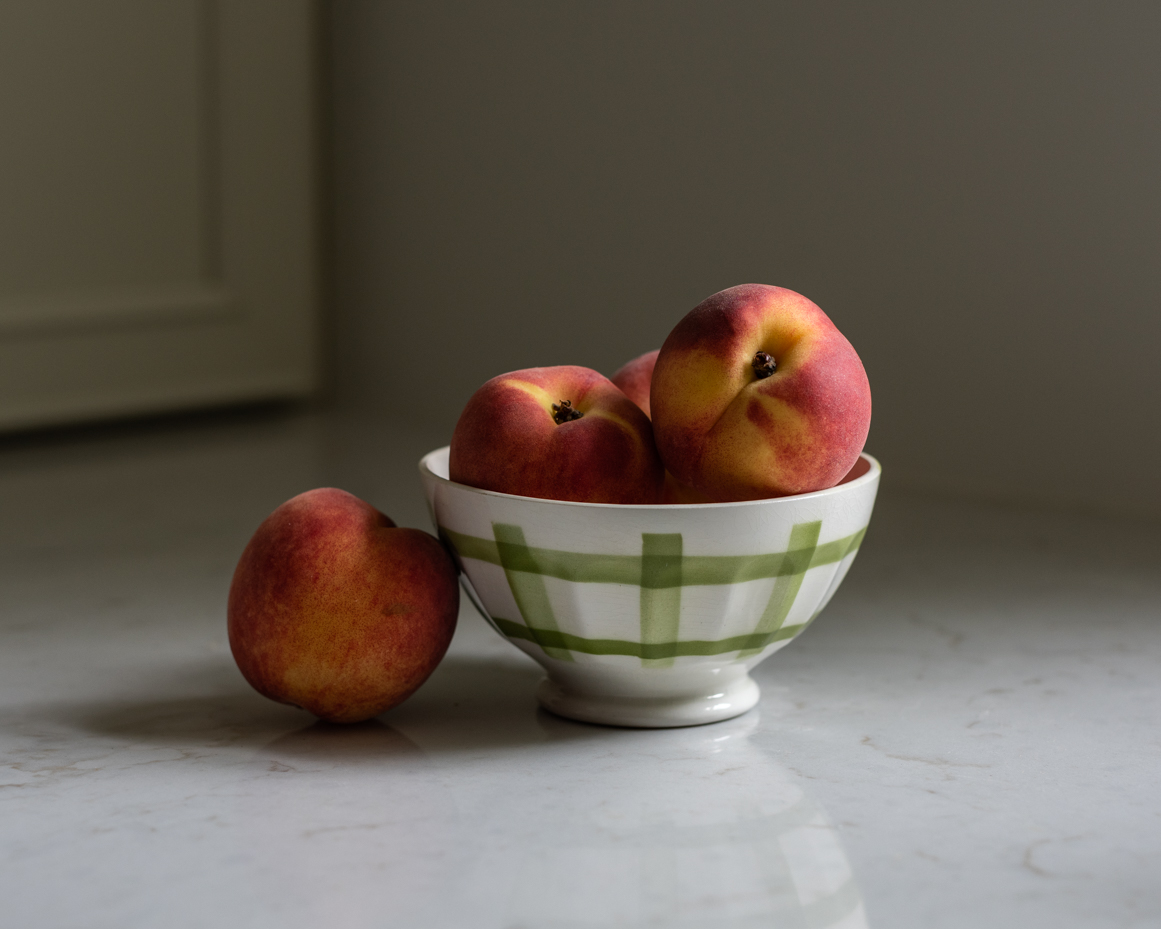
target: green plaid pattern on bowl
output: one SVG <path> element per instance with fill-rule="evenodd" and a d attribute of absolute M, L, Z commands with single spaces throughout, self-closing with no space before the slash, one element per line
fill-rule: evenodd
<path fill-rule="evenodd" d="M 727 556 L 685 555 L 682 533 L 642 533 L 641 555 L 606 555 L 563 551 L 529 546 L 521 526 L 495 522 L 493 526 L 494 539 L 480 538 L 440 527 L 440 534 L 462 559 L 472 559 L 501 567 L 524 623 L 493 615 L 490 620 L 505 636 L 534 643 L 552 658 L 572 662 L 574 653 L 639 657 L 645 666 L 667 666 L 681 656 L 715 656 L 736 652 L 735 660 L 746 660 L 776 642 L 795 637 L 812 622 L 817 613 L 804 623 L 783 627 L 809 569 L 837 563 L 859 548 L 867 527 L 845 537 L 819 545 L 821 520 L 794 524 L 786 551 L 767 554 Z M 640 588 L 640 632 L 638 640 L 581 637 L 560 629 L 544 580 L 547 576 L 575 583 L 632 585 Z M 679 633 L 682 588 L 703 585 L 728 585 L 763 579 L 775 579 L 769 599 L 751 633 L 715 640 L 681 640 Z"/>

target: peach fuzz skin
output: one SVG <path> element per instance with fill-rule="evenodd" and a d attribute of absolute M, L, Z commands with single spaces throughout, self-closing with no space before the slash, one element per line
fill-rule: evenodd
<path fill-rule="evenodd" d="M 229 591 L 228 628 L 231 650 L 244 677 L 255 689 L 271 699 L 300 707 L 327 721 L 347 723 L 368 719 L 404 701 L 427 679 L 445 654 L 455 629 L 459 602 L 458 575 L 450 557 L 435 538 L 420 530 L 396 527 L 390 519 L 353 495 L 333 488 L 321 488 L 303 493 L 281 505 L 261 524 L 241 556 Z"/>
<path fill-rule="evenodd" d="M 651 379 L 660 350 L 656 349 L 641 355 L 628 362 L 615 372 L 611 379 L 614 384 L 647 415 L 651 417 L 650 400 Z"/>
<path fill-rule="evenodd" d="M 716 502 L 711 498 L 688 485 L 680 482 L 671 472 L 666 471 L 661 500 L 662 504 L 670 505 L 681 504 L 699 504 Z"/>
<path fill-rule="evenodd" d="M 613 383 L 625 393 L 647 416 L 651 416 L 650 399 L 651 379 L 660 350 L 652 350 L 633 359 L 621 367 L 612 377 Z M 710 498 L 676 479 L 671 472 L 666 470 L 660 500 L 660 504 L 669 505 L 713 502 Z"/>
<path fill-rule="evenodd" d="M 677 479 L 716 501 L 746 500 L 825 489 L 840 482 L 854 466 L 866 440 L 871 416 L 870 390 L 864 368 L 855 350 L 818 306 L 793 290 L 749 283 L 728 289 L 708 298 L 679 322 L 660 349 L 650 388 L 654 433 L 663 461 Z M 751 363 L 759 350 L 774 356 L 778 368 L 770 377 L 757 378 Z"/>
<path fill-rule="evenodd" d="M 510 372 L 487 381 L 467 402 L 452 436 L 449 461 L 449 478 L 456 482 L 492 491 L 533 497 L 594 503 L 649 504 L 659 503 L 664 471 L 655 446 L 648 417 L 608 379 L 594 370 L 577 366 L 558 366 Z M 557 424 L 554 420 L 552 406 L 567 400 L 582 417 Z"/>

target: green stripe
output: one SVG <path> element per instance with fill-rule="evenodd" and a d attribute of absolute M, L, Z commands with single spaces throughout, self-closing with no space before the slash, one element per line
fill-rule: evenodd
<path fill-rule="evenodd" d="M 508 549 L 506 556 L 520 563 L 518 570 L 554 577 L 574 582 L 622 584 L 636 586 L 644 582 L 642 557 L 637 555 L 606 555 L 578 553 L 520 545 Z M 799 560 L 808 549 L 773 554 L 734 556 L 683 556 L 681 578 L 683 586 L 723 585 L 798 574 Z M 441 532 L 453 545 L 459 556 L 506 567 L 498 542 L 459 533 L 442 527 Z M 837 562 L 858 548 L 866 531 L 865 527 L 852 535 L 817 546 L 810 555 L 809 568 Z"/>
<path fill-rule="evenodd" d="M 867 527 L 864 527 L 852 535 L 816 546 L 808 567 L 812 568 L 841 561 L 849 553 L 858 549 L 865 535 Z"/>
<path fill-rule="evenodd" d="M 681 533 L 665 534 L 643 533 L 640 582 L 640 641 L 647 645 L 655 645 L 663 650 L 657 658 L 643 658 L 644 665 L 671 666 L 675 652 L 665 650 L 675 646 L 679 630 L 681 594 L 683 575 L 683 541 Z"/>
<path fill-rule="evenodd" d="M 449 540 L 461 558 L 469 558 L 497 565 L 501 564 L 498 546 L 494 541 L 459 533 L 441 526 L 438 531 Z"/>
<path fill-rule="evenodd" d="M 764 635 L 776 632 L 784 623 L 796 599 L 806 572 L 811 566 L 821 527 L 821 520 L 793 525 L 790 537 L 790 553 L 784 560 L 784 567 L 796 569 L 793 574 L 781 573 L 776 579 L 766 607 L 754 631 L 754 635 Z M 750 649 L 742 652 L 738 657 L 744 659 L 761 650 Z"/>
<path fill-rule="evenodd" d="M 567 661 L 574 660 L 567 647 L 557 646 L 543 638 L 558 629 L 556 621 L 541 572 L 531 551 L 526 544 L 522 527 L 494 522 L 493 527 L 500 560 L 517 606 L 533 639 L 549 657 Z"/>
<path fill-rule="evenodd" d="M 773 643 L 794 637 L 807 625 L 784 627 L 772 633 L 762 635 L 748 634 L 720 640 L 696 640 L 647 643 L 614 639 L 589 639 L 556 630 L 534 629 L 513 621 L 493 616 L 493 620 L 502 633 L 509 637 L 529 641 L 543 648 L 566 649 L 572 652 L 596 655 L 622 655 L 651 660 L 690 656 L 712 656 L 747 650 L 760 650 Z"/>

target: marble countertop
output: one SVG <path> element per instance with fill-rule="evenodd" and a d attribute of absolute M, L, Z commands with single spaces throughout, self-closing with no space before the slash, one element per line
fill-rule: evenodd
<path fill-rule="evenodd" d="M 1161 927 L 1161 530 L 1154 526 L 906 497 L 893 491 L 889 473 L 863 549 L 843 587 L 813 628 L 754 672 L 764 694 L 757 710 L 723 724 L 667 731 L 622 730 L 563 721 L 536 709 L 537 666 L 495 635 L 466 604 L 451 652 L 433 677 L 410 701 L 366 725 L 332 727 L 252 693 L 232 665 L 223 610 L 232 566 L 255 525 L 279 502 L 312 485 L 335 484 L 365 497 L 403 524 L 425 525 L 414 461 L 441 440 L 369 417 L 265 412 L 3 442 L 0 453 L 0 925 L 18 927 L 577 927 Z"/>

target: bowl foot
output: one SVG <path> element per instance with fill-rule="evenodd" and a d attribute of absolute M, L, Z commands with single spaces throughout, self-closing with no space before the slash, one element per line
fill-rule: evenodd
<path fill-rule="evenodd" d="M 756 705 L 760 694 L 758 686 L 748 674 L 727 683 L 719 692 L 699 695 L 635 696 L 593 693 L 579 693 L 566 689 L 550 678 L 543 679 L 537 690 L 537 699 L 543 708 L 555 714 L 580 721 L 625 727 L 648 728 L 668 728 L 700 725 L 725 720 L 741 715 Z"/>

